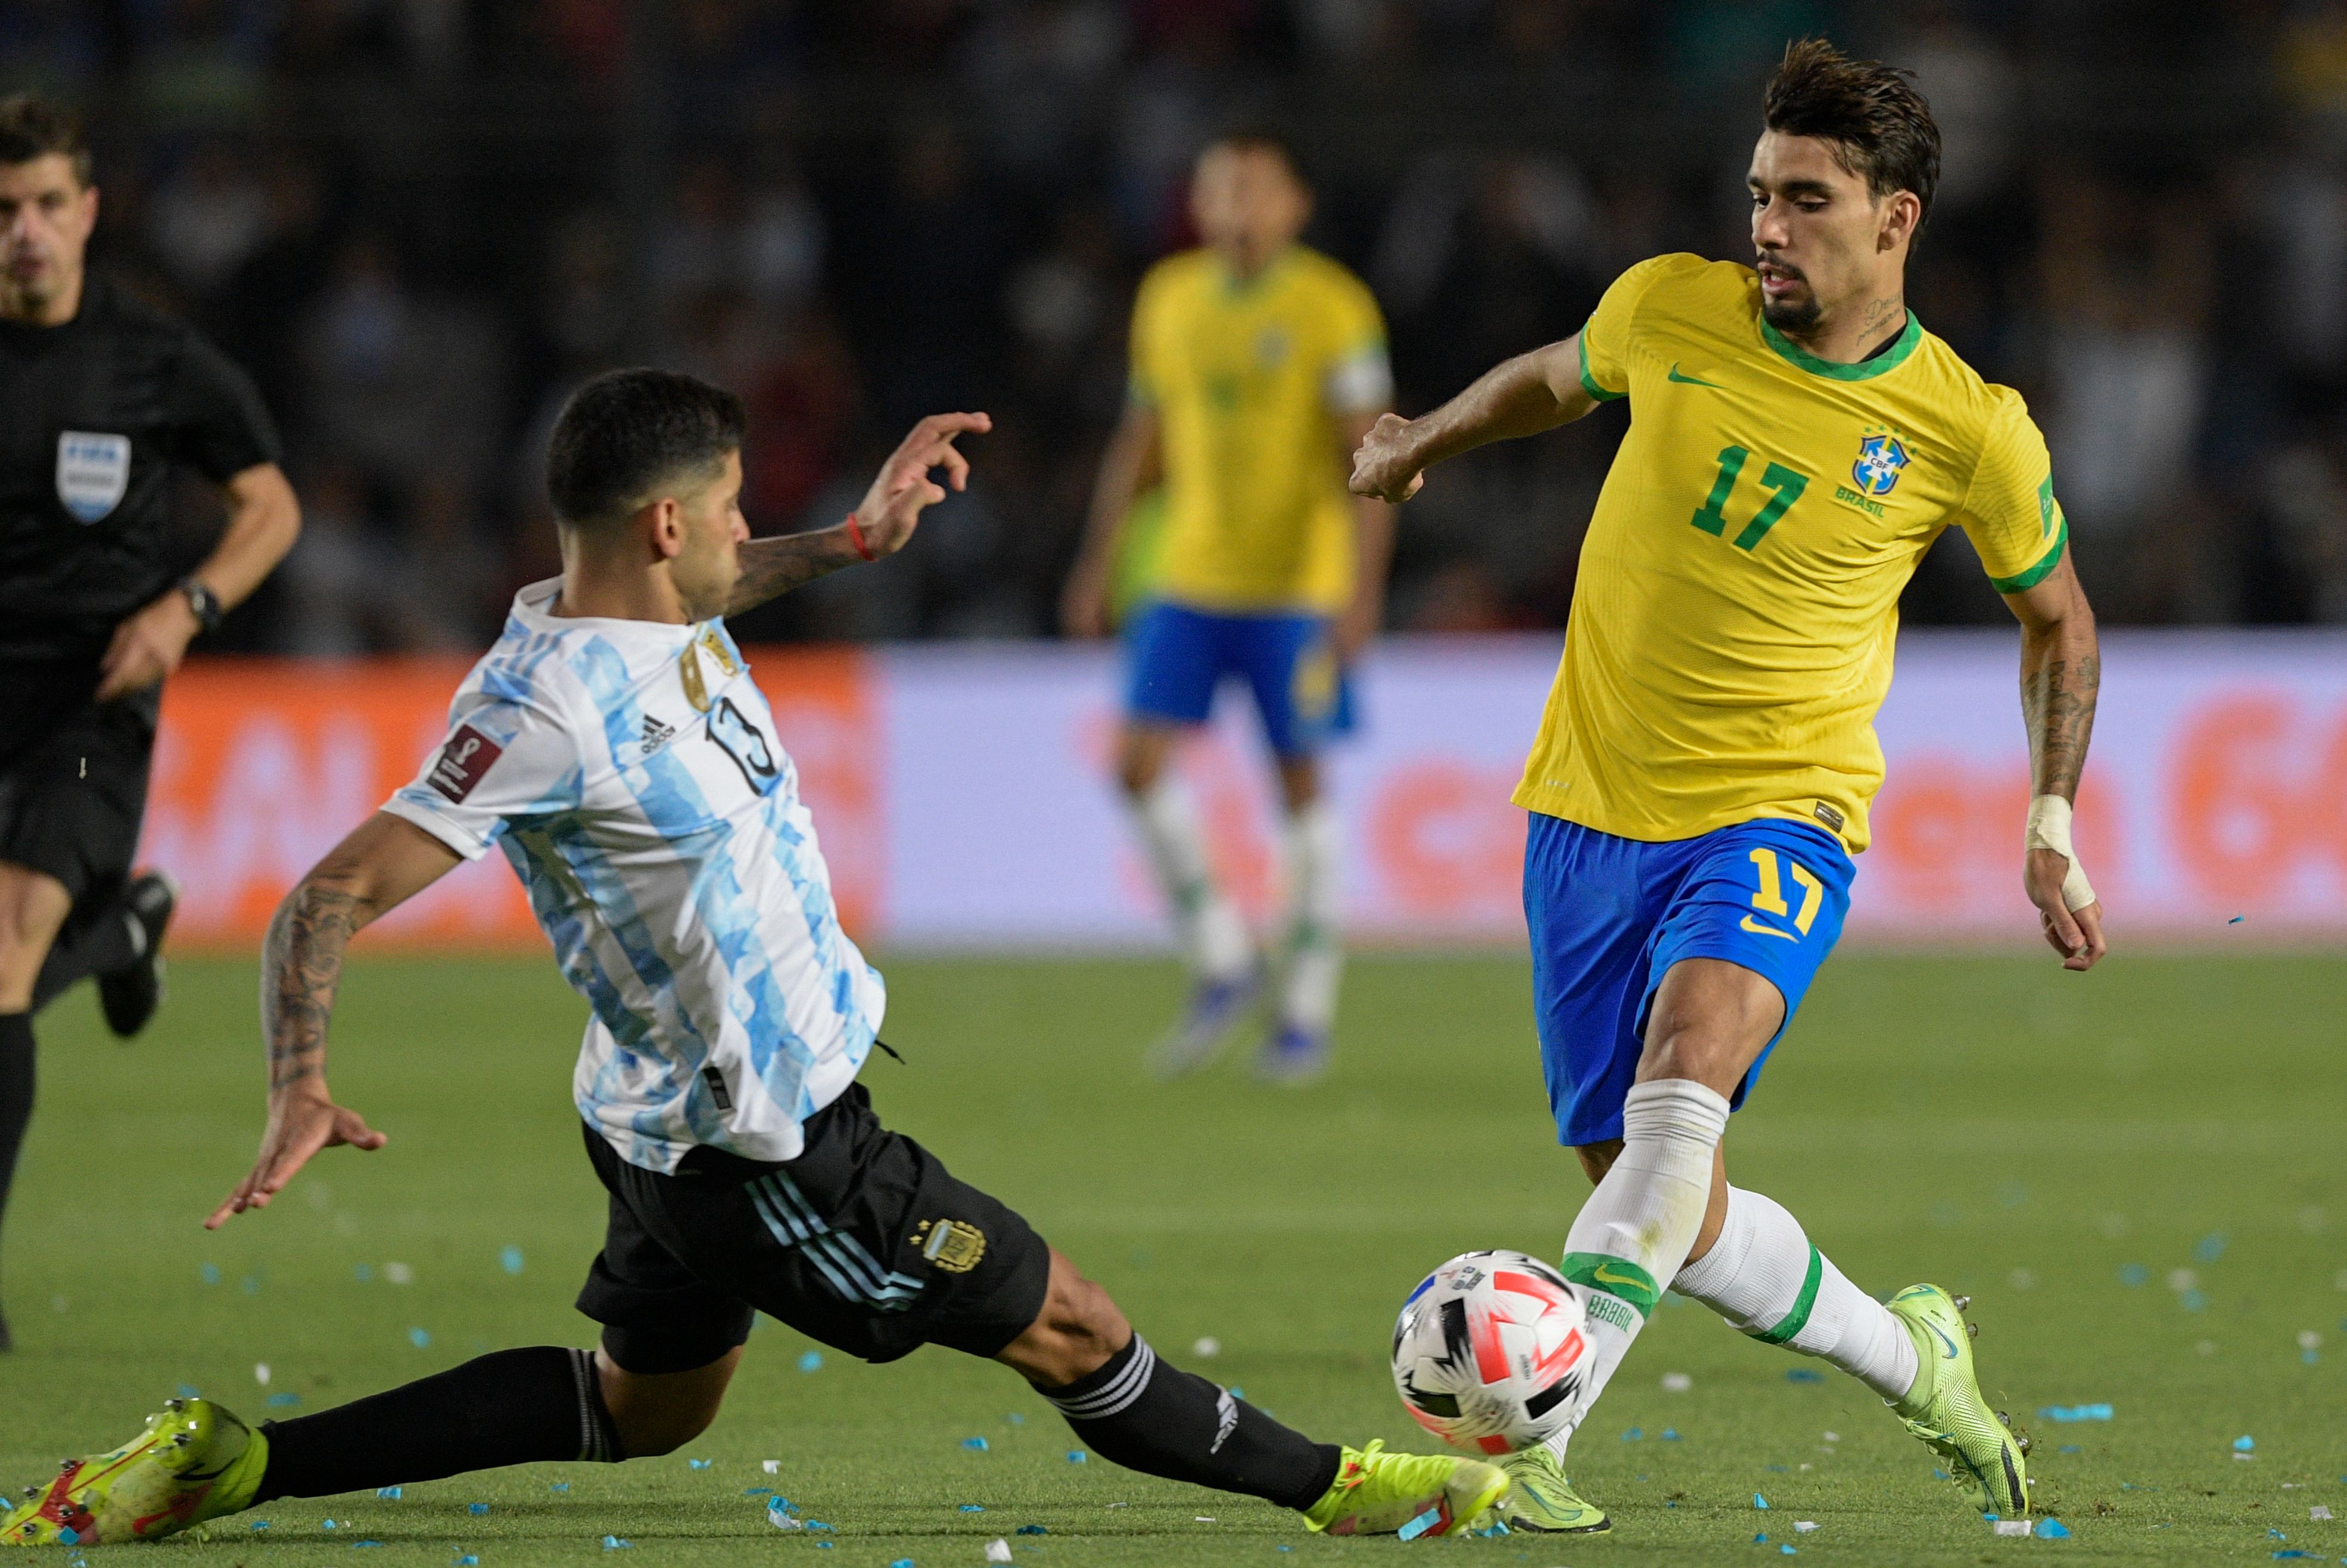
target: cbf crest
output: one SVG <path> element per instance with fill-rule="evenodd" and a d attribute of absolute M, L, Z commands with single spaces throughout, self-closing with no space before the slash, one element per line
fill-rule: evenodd
<path fill-rule="evenodd" d="M 131 442 L 126 435 L 66 431 L 59 435 L 55 474 L 56 491 L 62 505 L 80 524 L 94 524 L 108 516 L 118 504 L 127 491 L 131 467 Z"/>
<path fill-rule="evenodd" d="M 1892 491 L 1911 456 L 1896 433 L 1881 429 L 1862 435 L 1860 453 L 1851 471 L 1853 482 L 1864 497 L 1886 497 Z"/>

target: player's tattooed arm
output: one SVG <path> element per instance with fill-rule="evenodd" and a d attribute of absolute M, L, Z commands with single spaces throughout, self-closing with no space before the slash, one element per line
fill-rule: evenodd
<path fill-rule="evenodd" d="M 930 479 L 931 471 L 943 469 L 946 484 L 958 492 L 967 486 L 969 462 L 953 445 L 959 436 L 991 430 L 990 417 L 982 412 L 932 415 L 920 420 L 883 466 L 857 508 L 837 528 L 744 544 L 738 554 L 741 575 L 723 613 L 736 614 L 841 567 L 880 559 L 903 548 L 910 541 L 922 509 L 946 498 L 946 489 Z"/>
<path fill-rule="evenodd" d="M 265 1206 L 320 1150 L 340 1144 L 373 1151 L 386 1141 L 356 1112 L 334 1103 L 325 1087 L 324 1066 L 326 1036 L 348 943 L 356 932 L 462 863 L 456 852 L 405 819 L 378 812 L 338 845 L 281 903 L 264 943 L 261 1006 L 271 1085 L 267 1122 L 254 1166 L 206 1220 L 206 1228 L 217 1228 L 237 1213 Z"/>
<path fill-rule="evenodd" d="M 2005 597 L 2022 627 L 2021 702 L 2032 757 L 2033 794 L 2075 799 L 2091 738 L 2100 681 L 2099 647 L 2095 618 L 2066 552 L 2051 573 L 2034 586 Z"/>
<path fill-rule="evenodd" d="M 831 572 L 868 559 L 857 550 L 849 530 L 844 524 L 826 529 L 751 540 L 739 547 L 738 557 L 740 573 L 723 613 L 739 614 Z"/>
<path fill-rule="evenodd" d="M 2044 647 L 2025 648 L 2023 678 L 2023 708 L 2032 752 L 2033 794 L 2056 794 L 2075 801 L 2090 739 L 2096 706 L 2100 672 L 2099 654 L 2090 645 L 2065 658 L 2049 642 Z"/>

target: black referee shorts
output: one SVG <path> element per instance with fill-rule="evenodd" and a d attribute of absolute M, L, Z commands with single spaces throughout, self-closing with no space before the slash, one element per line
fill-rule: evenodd
<path fill-rule="evenodd" d="M 0 858 L 56 877 L 80 906 L 93 895 L 108 897 L 123 885 L 134 863 L 146 800 L 160 700 L 161 686 L 103 705 L 91 701 L 98 677 L 94 664 L 78 661 L 0 661 Z"/>
<path fill-rule="evenodd" d="M 762 1163 L 708 1148 L 695 1149 L 672 1176 L 630 1165 L 591 1125 L 583 1128 L 589 1155 L 610 1195 L 607 1238 L 577 1302 L 580 1312 L 604 1325 L 603 1349 L 630 1372 L 657 1375 L 706 1366 L 745 1341 L 759 1310 L 823 1343 L 872 1362 L 892 1361 L 930 1343 L 991 1358 L 1040 1315 L 1049 1281 L 1050 1248 L 1016 1212 L 950 1175 L 933 1153 L 881 1125 L 859 1083 L 807 1122 L 804 1153 L 787 1163 Z"/>

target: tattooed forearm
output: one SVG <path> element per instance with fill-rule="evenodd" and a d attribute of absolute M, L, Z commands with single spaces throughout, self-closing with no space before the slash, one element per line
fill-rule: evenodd
<path fill-rule="evenodd" d="M 742 546 L 738 553 L 740 575 L 724 613 L 738 614 L 835 570 L 858 563 L 862 559 L 844 526 L 816 531 L 752 540 Z"/>
<path fill-rule="evenodd" d="M 323 1073 L 326 1034 L 349 939 L 378 912 L 358 895 L 314 876 L 300 885 L 281 905 L 267 933 L 263 953 L 262 1009 L 272 1091 Z"/>
<path fill-rule="evenodd" d="M 2099 657 L 2089 629 L 2081 646 L 2065 647 L 2062 630 L 2058 627 L 2042 639 L 2025 637 L 2022 681 L 2022 701 L 2032 755 L 2033 794 L 2053 794 L 2074 800 L 2090 742 L 2099 685 Z"/>

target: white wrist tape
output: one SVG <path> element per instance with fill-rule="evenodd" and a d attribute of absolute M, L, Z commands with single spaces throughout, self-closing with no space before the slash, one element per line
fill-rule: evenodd
<path fill-rule="evenodd" d="M 2097 901 L 2072 844 L 2072 805 L 2069 801 L 2053 794 L 2034 796 L 2029 805 L 2025 838 L 2026 849 L 2048 849 L 2065 856 L 2069 863 L 2063 887 L 2064 904 L 2074 912 Z"/>

